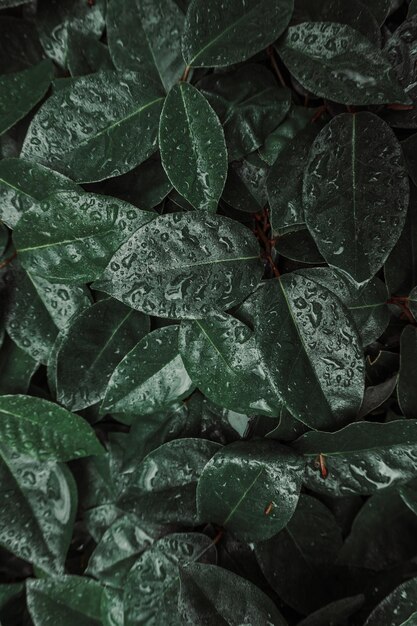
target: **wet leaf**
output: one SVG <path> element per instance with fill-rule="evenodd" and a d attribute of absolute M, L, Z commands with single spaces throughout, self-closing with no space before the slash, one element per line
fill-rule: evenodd
<path fill-rule="evenodd" d="M 403 415 L 409 418 L 417 417 L 417 391 L 414 384 L 414 374 L 417 361 L 417 329 L 410 325 L 403 329 L 401 336 L 400 363 L 400 367 L 398 379 L 398 402 Z"/>
<path fill-rule="evenodd" d="M 310 496 L 302 495 L 293 516 L 286 527 L 270 539 L 256 544 L 255 550 L 258 561 L 267 580 L 282 600 L 301 613 L 306 614 L 319 608 L 332 596 L 332 584 L 333 573 L 332 569 L 342 545 L 342 535 L 334 517 L 327 507 Z"/>
<path fill-rule="evenodd" d="M 184 58 L 188 66 L 201 67 L 213 67 L 230 65 L 246 60 L 275 41 L 286 28 L 290 20 L 293 7 L 293 0 L 256 0 L 249 4 L 242 0 L 233 0 L 226 3 L 222 0 L 212 0 L 209 5 L 203 0 L 192 0 L 188 8 L 183 36 L 182 47 Z"/>
<path fill-rule="evenodd" d="M 35 626 L 45 626 L 53 621 L 63 626 L 70 626 L 77 624 L 84 626 L 99 626 L 101 622 L 101 605 L 103 590 L 101 586 L 95 581 L 75 576 L 63 576 L 52 579 L 30 580 L 27 586 L 27 599 L 29 612 L 33 620 Z"/>
<path fill-rule="evenodd" d="M 93 35 L 89 34 L 85 34 L 75 29 L 70 29 L 68 33 L 68 42 L 67 65 L 72 77 L 76 77 L 91 74 L 103 70 L 108 70 L 115 69 L 110 57 L 108 48 Z"/>
<path fill-rule="evenodd" d="M 258 252 L 258 244 L 250 231 L 236 222 L 224 217 L 197 213 L 187 214 L 175 213 L 157 218 L 134 234 L 114 255 L 99 281 L 95 285 L 96 289 L 102 290 L 138 310 L 161 317 L 182 318 L 196 318 L 230 308 L 246 297 L 255 287 L 261 277 L 262 267 Z M 171 262 L 166 266 L 167 252 Z"/>
<path fill-rule="evenodd" d="M 417 578 L 413 578 L 404 582 L 393 590 L 381 603 L 376 606 L 366 621 L 364 626 L 413 626 L 413 620 L 408 621 L 417 611 Z"/>
<path fill-rule="evenodd" d="M 58 340 L 59 344 L 56 356 L 57 400 L 71 410 L 80 410 L 96 403 L 103 399 L 108 382 L 113 372 L 123 358 L 136 344 L 138 338 L 145 336 L 151 326 L 148 317 L 127 307 L 115 300 L 110 298 L 99 301 L 72 319 L 70 325 L 61 332 Z M 97 320 L 102 321 L 98 326 Z"/>
<path fill-rule="evenodd" d="M 99 277 L 117 248 L 135 232 L 155 217 L 154 213 L 138 209 L 129 204 L 115 198 L 73 191 L 59 193 L 25 211 L 15 228 L 13 237 L 21 263 L 28 270 L 53 281 L 73 283 L 82 283 L 91 281 Z"/>
<path fill-rule="evenodd" d="M 0 16 L 0 74 L 5 74 L 21 71 L 41 61 L 42 57 L 42 50 L 35 25 L 32 22 L 5 15 Z"/>
<path fill-rule="evenodd" d="M 398 239 L 404 226 L 409 197 L 409 186 L 400 146 L 392 130 L 374 114 L 365 112 L 352 115 L 347 113 L 337 116 L 319 134 L 312 146 L 305 174 L 303 195 L 306 223 L 321 253 L 328 263 L 346 272 L 357 282 L 361 283 L 374 276 L 386 260 Z M 332 185 L 322 184 L 331 178 Z"/>
<path fill-rule="evenodd" d="M 126 173 L 144 161 L 156 151 L 158 122 L 163 100 L 160 88 L 148 78 L 131 72 L 123 75 L 111 70 L 76 79 L 68 88 L 55 92 L 40 109 L 33 119 L 27 134 L 21 155 L 25 159 L 47 166 L 79 182 L 94 182 Z M 62 135 L 62 121 L 72 130 L 66 136 Z"/>
<path fill-rule="evenodd" d="M 359 593 L 358 595 L 344 598 L 334 601 L 312 613 L 298 624 L 298 626 L 326 626 L 329 624 L 343 623 L 349 617 L 360 609 L 364 602 L 365 596 Z"/>
<path fill-rule="evenodd" d="M 237 412 L 264 414 L 274 416 L 278 415 L 281 399 L 269 384 L 265 370 L 261 363 L 256 338 L 249 327 L 229 315 L 223 315 L 204 320 L 182 323 L 179 338 L 179 347 L 186 369 L 195 385 L 208 397 L 219 405 Z"/>
<path fill-rule="evenodd" d="M 2 504 L 0 508 L 0 544 L 15 555 L 35 565 L 50 575 L 62 574 L 66 555 L 72 536 L 77 500 L 76 487 L 72 476 L 67 467 L 53 462 L 40 462 L 12 451 L 2 444 L 0 448 L 0 491 Z"/>
<path fill-rule="evenodd" d="M 36 360 L 32 359 L 28 354 L 16 345 L 11 339 L 6 336 L 0 351 L 0 394 L 25 394 L 28 390 L 31 378 L 38 368 L 39 364 Z"/>
<path fill-rule="evenodd" d="M 304 467 L 301 459 L 291 449 L 271 441 L 238 442 L 228 445 L 215 455 L 206 465 L 198 483 L 197 492 L 197 511 L 202 520 L 219 524 L 232 532 L 241 539 L 256 541 L 267 539 L 279 532 L 287 524 L 294 512 L 298 501 Z"/>
<path fill-rule="evenodd" d="M 397 242 L 385 263 L 384 270 L 385 279 L 390 295 L 408 296 L 413 287 L 417 286 L 417 252 L 415 249 L 414 242 L 417 235 L 417 190 L 415 186 L 411 184 L 410 193 L 410 202 L 404 227 L 402 232 Z"/>
<path fill-rule="evenodd" d="M 33 108 L 43 97 L 48 89 L 53 77 L 53 66 L 51 62 L 47 61 L 42 61 L 41 63 L 19 73 L 7 74 L 4 76 L 0 76 L 0 134 L 5 132 L 30 112 Z"/>
<path fill-rule="evenodd" d="M 355 416 L 361 404 L 364 387 L 364 366 L 356 327 L 348 311 L 337 297 L 325 288 L 302 276 L 293 273 L 278 280 L 268 281 L 260 291 L 256 304 L 256 331 L 263 362 L 267 365 L 269 381 L 282 396 L 284 403 L 293 415 L 302 422 L 313 428 L 336 428 Z"/>
<path fill-rule="evenodd" d="M 263 209 L 267 201 L 266 186 L 266 180 L 269 169 L 267 165 L 259 158 L 255 152 L 243 160 L 230 163 L 228 170 L 228 174 L 223 194 L 223 199 L 234 208 L 243 211 L 252 213 L 257 212 Z"/>
<path fill-rule="evenodd" d="M 324 260 L 320 253 L 314 240 L 309 232 L 306 228 L 296 226 L 301 229 L 287 232 L 276 240 L 275 245 L 276 252 L 280 255 L 296 262 L 311 265 L 324 264 Z"/>
<path fill-rule="evenodd" d="M 227 155 L 224 134 L 219 119 L 206 99 L 199 91 L 187 83 L 182 82 L 172 88 L 166 99 L 160 119 L 159 136 L 162 163 L 169 179 L 177 191 L 197 209 L 215 212 L 225 183 L 227 171 Z"/>
<path fill-rule="evenodd" d="M 184 63 L 181 52 L 181 37 L 184 25 L 184 16 L 173 0 L 109 0 L 107 18 L 107 32 L 110 54 L 117 69 L 124 70 L 141 71 L 156 81 L 161 81 L 167 91 L 179 80 L 184 68 Z"/>
<path fill-rule="evenodd" d="M 219 444 L 203 439 L 185 438 L 166 443 L 148 454 L 133 470 L 129 475 L 129 483 L 121 499 L 121 506 L 133 511 L 139 517 L 149 521 L 164 524 L 176 522 L 185 525 L 196 525 L 204 521 L 199 518 L 196 508 L 196 493 L 197 483 L 207 463 L 221 447 Z"/>
<path fill-rule="evenodd" d="M 123 422 L 129 424 L 140 416 L 168 409 L 178 401 L 188 396 L 193 391 L 194 386 L 184 366 L 178 347 L 178 325 L 172 325 L 155 330 L 141 339 L 126 355 L 114 370 L 107 385 L 101 410 L 117 416 Z M 133 315 L 140 315 L 132 310 Z"/>
<path fill-rule="evenodd" d="M 191 626 L 216 626 L 242 623 L 263 624 L 274 624 L 274 626 L 286 626 L 286 623 L 269 597 L 254 585 L 243 578 L 223 568 L 212 565 L 205 565 L 197 563 L 192 563 L 180 570 L 181 589 L 179 600 L 179 612 L 185 623 Z"/>
<path fill-rule="evenodd" d="M 303 87 L 320 97 L 349 105 L 362 105 L 392 103 L 408 103 L 409 99 L 397 81 L 391 66 L 379 49 L 360 33 L 346 24 L 327 22 L 311 22 L 307 21 L 290 27 L 278 44 L 277 49 L 286 66 Z"/>

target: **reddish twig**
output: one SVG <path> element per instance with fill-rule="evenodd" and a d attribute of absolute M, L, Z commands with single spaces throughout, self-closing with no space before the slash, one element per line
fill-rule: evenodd
<path fill-rule="evenodd" d="M 180 79 L 180 82 L 186 82 L 188 79 L 191 68 L 192 67 L 187 65 L 184 70 L 183 74 Z"/>
<path fill-rule="evenodd" d="M 17 254 L 16 250 L 12 255 L 4 260 L 4 261 L 0 263 L 0 269 L 2 269 L 11 263 L 17 255 Z"/>

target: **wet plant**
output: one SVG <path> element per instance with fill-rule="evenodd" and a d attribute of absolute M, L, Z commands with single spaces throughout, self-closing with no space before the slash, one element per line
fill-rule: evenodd
<path fill-rule="evenodd" d="M 395 0 L 0 0 L 0 624 L 6 626 L 413 626 L 417 616 L 417 1 Z"/>

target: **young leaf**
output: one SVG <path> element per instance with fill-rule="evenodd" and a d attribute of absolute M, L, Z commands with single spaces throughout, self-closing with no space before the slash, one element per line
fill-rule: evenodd
<path fill-rule="evenodd" d="M 66 466 L 51 462 L 38 462 L 8 449 L 5 445 L 0 445 L 0 544 L 15 555 L 35 565 L 51 575 L 62 574 L 67 551 L 71 540 L 77 504 L 76 486 L 72 475 Z"/>
<path fill-rule="evenodd" d="M 19 73 L 5 75 L 0 77 L 0 135 L 10 128 L 30 112 L 33 107 L 42 99 L 48 89 L 53 77 L 53 64 L 49 61 L 42 61 L 41 63 Z"/>
<path fill-rule="evenodd" d="M 101 454 L 105 452 L 88 423 L 82 418 L 53 403 L 43 399 L 24 395 L 5 395 L 0 397 L 0 434 L 5 444 L 20 454 L 25 454 L 39 461 L 47 460 L 64 461 L 91 455 Z"/>
<path fill-rule="evenodd" d="M 76 624 L 83 626 L 99 626 L 101 622 L 101 605 L 103 590 L 100 584 L 93 580 L 77 576 L 61 576 L 59 577 L 28 581 L 27 588 L 27 602 L 29 611 L 35 626 L 46 626 L 52 621 L 61 626 L 72 626 Z"/>
<path fill-rule="evenodd" d="M 298 501 L 304 467 L 302 459 L 288 448 L 271 441 L 256 440 L 249 442 L 239 442 L 228 445 L 215 455 L 206 465 L 199 480 L 197 488 L 197 509 L 200 519 L 209 522 L 214 522 L 226 528 L 242 539 L 249 541 L 258 541 L 268 539 L 285 527 L 293 514 Z"/>
<path fill-rule="evenodd" d="M 16 226 L 13 235 L 21 263 L 28 270 L 55 282 L 82 283 L 89 282 L 99 277 L 117 248 L 135 232 L 155 217 L 153 212 L 143 211 L 116 198 L 75 191 L 71 192 L 61 192 L 34 206 L 24 213 Z"/>
<path fill-rule="evenodd" d="M 173 0 L 110 0 L 108 4 L 107 17 L 107 32 L 110 54 L 117 69 L 124 70 L 141 71 L 156 81 L 160 81 L 168 92 L 180 78 L 184 68 L 184 64 L 181 52 L 181 37 L 184 25 L 184 16 Z"/>
<path fill-rule="evenodd" d="M 409 418 L 417 418 L 417 390 L 414 384 L 414 374 L 417 361 L 417 329 L 410 325 L 405 327 L 401 335 L 400 356 L 400 367 L 398 379 L 398 402 L 403 415 Z"/>
<path fill-rule="evenodd" d="M 191 626 L 214 626 L 243 623 L 258 624 L 272 624 L 276 626 L 287 626 L 285 621 L 269 597 L 254 585 L 243 578 L 223 568 L 212 565 L 205 565 L 198 563 L 192 563 L 180 569 L 181 588 L 178 607 L 179 612 L 184 624 Z"/>
<path fill-rule="evenodd" d="M 370 112 L 361 112 L 353 115 L 347 113 L 337 116 L 320 132 L 311 149 L 304 179 L 304 206 L 306 223 L 321 253 L 327 262 L 349 274 L 356 282 L 361 283 L 374 276 L 386 260 L 398 239 L 404 226 L 409 198 L 409 185 L 400 144 L 387 124 Z"/>
<path fill-rule="evenodd" d="M 172 88 L 165 101 L 161 116 L 159 130 L 159 139 L 162 163 L 169 179 L 176 190 L 197 209 L 215 212 L 225 183 L 227 172 L 227 154 L 224 134 L 219 119 L 204 96 L 196 89 L 187 83 L 182 82 Z"/>
<path fill-rule="evenodd" d="M 316 499 L 302 494 L 295 511 L 287 526 L 272 538 L 256 544 L 255 550 L 258 561 L 267 580 L 282 600 L 299 612 L 306 614 L 322 606 L 332 595 L 332 580 L 334 575 L 332 569 L 343 543 L 341 531 L 329 509 Z"/>
<path fill-rule="evenodd" d="M 179 348 L 186 368 L 195 385 L 208 397 L 219 405 L 237 412 L 263 414 L 275 417 L 279 412 L 280 398 L 269 384 L 265 370 L 260 362 L 260 355 L 253 331 L 237 319 L 227 314 L 208 319 L 198 320 L 181 324 L 179 339 Z"/>
<path fill-rule="evenodd" d="M 413 626 L 413 616 L 417 611 L 417 578 L 413 578 L 401 584 L 397 587 L 385 598 L 376 606 L 365 622 L 365 626 Z M 411 621 L 407 620 L 411 617 Z"/>
<path fill-rule="evenodd" d="M 178 401 L 188 396 L 194 390 L 194 385 L 185 369 L 178 348 L 178 325 L 172 325 L 155 330 L 141 339 L 126 355 L 114 370 L 106 389 L 101 411 L 111 413 L 124 423 L 130 424 L 139 416 L 149 414 L 169 408 Z"/>
<path fill-rule="evenodd" d="M 129 475 L 129 483 L 126 490 L 123 494 L 120 503 L 122 507 L 131 510 L 139 517 L 151 521 L 164 524 L 176 522 L 185 525 L 196 525 L 204 521 L 199 519 L 196 509 L 196 491 L 197 483 L 207 463 L 221 447 L 219 444 L 203 439 L 185 438 L 166 443 L 147 455 L 139 465 Z"/>
<path fill-rule="evenodd" d="M 140 624 L 153 624 L 162 623 L 168 626 L 174 626 L 180 623 L 178 613 L 178 598 L 180 586 L 179 565 L 185 566 L 190 563 L 202 560 L 209 563 L 216 560 L 216 550 L 214 544 L 207 536 L 197 533 L 179 533 L 166 536 L 153 544 L 136 562 L 130 571 L 124 589 L 124 626 L 136 626 Z M 143 589 L 142 593 L 137 593 L 137 589 Z"/>
<path fill-rule="evenodd" d="M 125 355 L 135 346 L 138 339 L 149 333 L 150 325 L 148 317 L 127 307 L 115 300 L 108 298 L 96 303 L 76 316 L 68 327 L 62 331 L 58 339 L 59 345 L 56 356 L 57 398 L 59 402 L 71 410 L 80 410 L 99 402 L 104 396 L 107 384 L 113 372 Z M 79 372 L 79 376 L 74 376 L 74 372 Z"/>
<path fill-rule="evenodd" d="M 348 105 L 362 105 L 392 103 L 409 103 L 409 99 L 396 79 L 389 63 L 380 50 L 359 32 L 346 24 L 327 22 L 305 22 L 290 27 L 285 35 L 277 44 L 279 54 L 293 76 L 307 89 L 317 96 Z"/>
<path fill-rule="evenodd" d="M 9 228 L 14 228 L 24 212 L 37 205 L 39 201 L 45 200 L 49 196 L 60 191 L 81 191 L 81 188 L 72 181 L 58 173 L 39 164 L 32 163 L 23 159 L 12 158 L 0 160 L 0 217 Z"/>
<path fill-rule="evenodd" d="M 183 56 L 188 66 L 199 67 L 214 67 L 230 65 L 244 61 L 274 42 L 286 28 L 290 20 L 293 9 L 293 0 L 255 0 L 249 3 L 244 0 L 212 0 L 209 4 L 204 0 L 192 0 L 188 8 L 182 43 Z"/>
<path fill-rule="evenodd" d="M 268 281 L 260 291 L 256 303 L 255 329 L 263 362 L 267 368 L 269 381 L 282 397 L 285 405 L 296 418 L 312 428 L 335 428 L 355 416 L 361 404 L 364 388 L 364 365 L 356 327 L 347 310 L 336 296 L 316 283 L 300 275 L 293 273 L 284 276 L 278 280 Z"/>
<path fill-rule="evenodd" d="M 104 291 L 136 309 L 159 317 L 182 318 L 197 318 L 230 308 L 245 298 L 256 286 L 261 277 L 262 269 L 258 244 L 249 229 L 230 219 L 214 215 L 194 213 L 190 214 L 175 213 L 161 216 L 139 230 L 115 253 L 100 279 L 94 284 L 94 288 Z"/>
<path fill-rule="evenodd" d="M 299 453 L 304 455 L 307 461 L 305 477 L 306 485 L 314 491 L 334 496 L 345 496 L 351 494 L 367 495 L 410 481 L 415 475 L 417 464 L 417 455 L 415 449 L 417 442 L 417 420 L 398 419 L 388 423 L 366 422 L 353 423 L 334 433 L 308 432 L 295 442 L 294 447 Z M 319 462 L 325 465 L 326 475 L 324 480 Z"/>
<path fill-rule="evenodd" d="M 45 165 L 78 182 L 94 182 L 126 173 L 147 159 L 157 148 L 157 131 L 163 96 L 159 87 L 146 77 L 132 72 L 122 74 L 112 71 L 105 71 L 77 79 L 68 88 L 55 92 L 41 108 L 32 120 L 21 153 L 22 158 Z M 72 132 L 62 136 L 62 113 L 65 109 L 65 122 Z"/>

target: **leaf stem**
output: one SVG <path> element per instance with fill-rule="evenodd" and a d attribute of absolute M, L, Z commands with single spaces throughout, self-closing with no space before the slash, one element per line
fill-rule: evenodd
<path fill-rule="evenodd" d="M 15 251 L 11 256 L 7 258 L 1 263 L 0 264 L 0 269 L 2 269 L 11 263 L 17 255 L 17 251 Z"/>
<path fill-rule="evenodd" d="M 184 70 L 183 74 L 180 79 L 180 82 L 186 82 L 188 79 L 191 68 L 191 66 L 187 65 Z"/>

